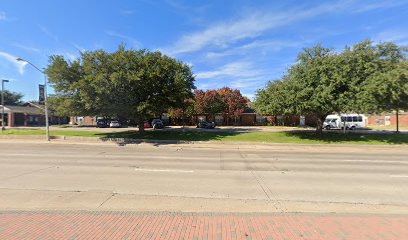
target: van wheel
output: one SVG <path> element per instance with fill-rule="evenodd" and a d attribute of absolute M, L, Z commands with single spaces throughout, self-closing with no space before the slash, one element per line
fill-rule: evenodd
<path fill-rule="evenodd" d="M 326 130 L 330 130 L 332 128 L 330 126 L 326 126 L 325 128 Z"/>
<path fill-rule="evenodd" d="M 355 130 L 355 126 L 353 126 L 349 129 L 351 130 Z"/>

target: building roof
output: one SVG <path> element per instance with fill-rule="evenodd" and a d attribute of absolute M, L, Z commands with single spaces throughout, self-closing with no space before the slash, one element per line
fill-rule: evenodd
<path fill-rule="evenodd" d="M 34 115 L 44 115 L 44 111 L 43 110 L 36 107 L 23 106 L 9 105 L 5 105 L 4 107 L 5 113 L 10 113 L 8 112 L 15 113 L 24 113 Z M 2 106 L 3 105 L 0 105 L 0 109 Z"/>
<path fill-rule="evenodd" d="M 243 112 L 241 113 L 248 114 L 255 114 L 256 112 L 254 109 L 250 108 L 245 108 Z"/>

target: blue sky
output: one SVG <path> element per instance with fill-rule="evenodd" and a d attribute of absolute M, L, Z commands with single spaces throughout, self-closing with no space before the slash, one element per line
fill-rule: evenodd
<path fill-rule="evenodd" d="M 340 50 L 346 45 L 352 45 L 364 39 L 371 39 L 376 42 L 385 41 L 392 41 L 398 44 L 408 46 L 408 0 L 367 0 L 363 1 L 351 0 L 328 1 L 214 0 L 199 1 L 187 0 L 130 0 L 126 1 L 88 0 L 41 0 L 33 1 L 11 0 L 0 0 L 0 78 L 12 80 L 5 86 L 13 91 L 23 92 L 26 100 L 38 99 L 38 85 L 44 81 L 42 75 L 30 66 L 13 60 L 17 57 L 25 58 L 41 68 L 47 65 L 49 54 L 61 54 L 70 59 L 77 58 L 80 50 L 93 50 L 102 48 L 108 51 L 114 51 L 120 43 L 124 43 L 130 48 L 143 48 L 162 51 L 169 55 L 191 64 L 197 80 L 196 84 L 199 89 L 211 89 L 226 86 L 240 89 L 244 94 L 250 97 L 268 81 L 279 78 L 294 61 L 298 52 L 304 47 L 310 47 L 317 43 Z"/>

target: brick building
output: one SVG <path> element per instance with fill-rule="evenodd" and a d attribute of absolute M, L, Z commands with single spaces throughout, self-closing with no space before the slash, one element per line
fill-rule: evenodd
<path fill-rule="evenodd" d="M 44 113 L 41 109 L 31 106 L 9 106 L 5 105 L 4 108 L 5 115 L 4 117 L 5 123 L 5 125 L 9 127 L 22 126 L 38 126 L 45 125 L 45 118 Z M 0 104 L 0 110 L 2 106 Z"/>
<path fill-rule="evenodd" d="M 90 126 L 96 126 L 96 122 L 97 118 L 96 116 L 71 116 L 69 122 L 69 124 L 75 125 Z"/>
<path fill-rule="evenodd" d="M 31 103 L 27 103 L 23 105 L 5 105 L 4 108 L 5 115 L 4 118 L 5 122 L 5 126 L 11 127 L 32 126 L 45 126 L 45 113 L 43 109 Z M 49 118 L 49 124 L 64 124 L 68 123 L 67 117 L 58 117 L 52 116 L 50 111 Z M 0 105 L 0 110 L 1 112 L 2 105 Z M 1 121 L 0 124 L 1 126 Z"/>
<path fill-rule="evenodd" d="M 386 114 L 376 115 L 369 115 L 368 118 L 368 126 L 396 126 L 396 114 L 394 113 L 384 113 Z M 400 112 L 399 115 L 399 126 L 404 127 L 408 127 L 408 112 Z"/>

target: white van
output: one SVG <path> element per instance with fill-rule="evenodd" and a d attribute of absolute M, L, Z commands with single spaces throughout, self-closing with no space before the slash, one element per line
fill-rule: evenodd
<path fill-rule="evenodd" d="M 367 117 L 361 114 L 344 114 L 340 115 L 328 115 L 325 120 L 322 127 L 328 130 L 331 129 L 340 129 L 344 128 L 344 123 L 346 127 L 346 129 L 350 129 L 352 130 L 366 127 L 367 123 Z"/>

